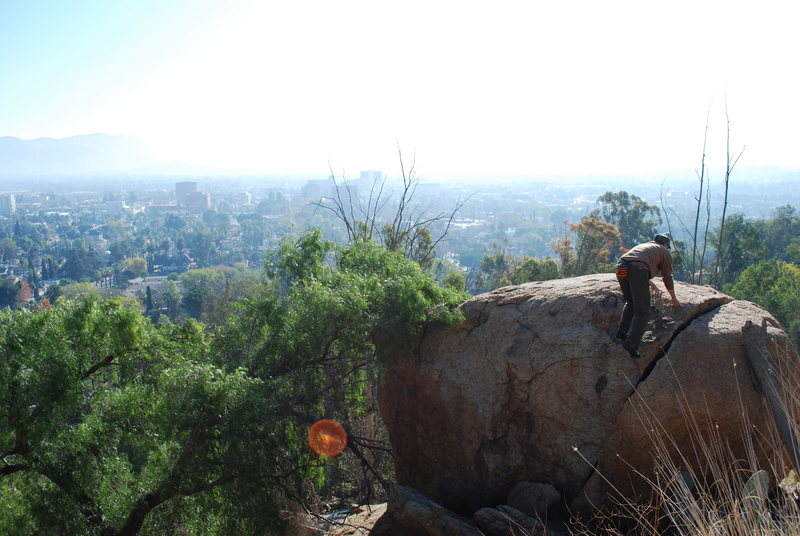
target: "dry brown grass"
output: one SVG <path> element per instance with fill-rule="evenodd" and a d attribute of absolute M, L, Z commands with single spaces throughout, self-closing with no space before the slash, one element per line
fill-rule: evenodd
<path fill-rule="evenodd" d="M 652 492 L 650 500 L 642 504 L 632 504 L 624 500 L 624 494 L 617 490 L 618 501 L 614 513 L 605 513 L 593 521 L 592 530 L 586 529 L 583 533 L 618 535 L 739 536 L 770 535 L 800 536 L 800 505 L 797 474 L 793 471 L 790 447 L 785 446 L 774 423 L 758 427 L 749 422 L 740 393 L 730 403 L 738 403 L 742 418 L 741 437 L 735 439 L 745 445 L 745 456 L 733 454 L 728 438 L 722 436 L 714 423 L 697 419 L 684 394 L 678 393 L 682 403 L 682 414 L 691 438 L 691 448 L 680 450 L 642 398 L 638 399 L 639 417 L 654 447 L 655 469 L 652 475 L 637 474 L 648 482 Z M 797 356 L 792 349 L 773 362 L 784 411 L 788 414 L 794 437 L 800 437 L 800 376 L 796 362 Z M 769 433 L 760 433 L 765 427 Z"/>

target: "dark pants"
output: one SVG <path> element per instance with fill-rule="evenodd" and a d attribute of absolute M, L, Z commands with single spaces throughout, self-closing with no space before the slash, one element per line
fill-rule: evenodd
<path fill-rule="evenodd" d="M 624 345 L 637 350 L 649 319 L 650 302 L 649 273 L 645 267 L 633 264 L 628 264 L 624 266 L 617 266 L 617 278 L 622 291 L 625 303 L 619 324 L 618 333 L 627 334 Z"/>

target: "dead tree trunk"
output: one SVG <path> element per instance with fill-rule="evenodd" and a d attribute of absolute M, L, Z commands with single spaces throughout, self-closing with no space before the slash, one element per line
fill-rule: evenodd
<path fill-rule="evenodd" d="M 747 321 L 742 330 L 747 357 L 762 389 L 782 441 L 796 471 L 800 471 L 800 449 L 791 416 L 787 413 L 787 406 L 778 388 L 778 379 L 774 367 L 774 360 L 769 351 L 769 342 L 767 338 L 767 319 L 763 318 L 760 326 Z"/>
<path fill-rule="evenodd" d="M 704 136 L 703 150 L 701 160 L 701 168 L 698 176 L 699 180 L 699 193 L 696 199 L 697 203 L 696 214 L 694 224 L 694 229 L 692 237 L 692 253 L 690 279 L 690 283 L 701 283 L 701 281 L 695 281 L 696 265 L 696 261 L 698 253 L 698 230 L 703 194 L 703 189 L 705 177 L 705 164 L 707 141 L 708 125 L 710 110 L 708 110 Z"/>
<path fill-rule="evenodd" d="M 719 289 L 721 284 L 724 267 L 722 264 L 723 254 L 724 224 L 725 224 L 726 212 L 728 202 L 729 184 L 730 175 L 743 152 L 744 148 L 732 163 L 730 149 L 730 124 L 727 107 L 727 104 L 725 108 L 726 112 L 727 133 L 726 142 L 726 170 L 724 184 L 724 196 L 717 251 L 716 265 L 714 277 L 714 286 Z"/>

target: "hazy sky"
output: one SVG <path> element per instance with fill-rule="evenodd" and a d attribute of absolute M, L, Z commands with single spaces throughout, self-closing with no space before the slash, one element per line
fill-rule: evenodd
<path fill-rule="evenodd" d="M 351 176 L 364 168 L 397 173 L 396 143 L 415 156 L 422 176 L 656 172 L 699 167 L 706 114 L 710 108 L 709 160 L 712 165 L 725 163 L 725 101 L 729 109 L 732 149 L 747 146 L 740 165 L 772 165 L 800 169 L 800 89 L 798 13 L 797 2 L 747 1 L 493 1 L 207 0 L 0 0 L 0 134 L 28 139 L 103 132 L 138 136 L 152 144 L 160 156 L 225 167 L 274 172 L 327 172 L 328 165 Z"/>

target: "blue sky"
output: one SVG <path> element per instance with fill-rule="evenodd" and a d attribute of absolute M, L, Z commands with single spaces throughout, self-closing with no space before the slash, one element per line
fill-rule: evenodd
<path fill-rule="evenodd" d="M 735 152 L 746 146 L 740 165 L 771 165 L 800 169 L 800 75 L 796 67 L 800 41 L 795 26 L 798 9 L 790 2 L 505 1 L 255 1 L 241 0 L 0 1 L 0 134 L 28 139 L 102 132 L 137 136 L 148 142 L 159 157 L 247 171 L 326 173 L 328 166 L 351 175 L 364 168 L 397 172 L 396 143 L 415 156 L 418 172 L 425 176 L 623 173 L 692 169 L 699 165 L 706 114 L 710 113 L 709 164 L 724 165 L 726 100 L 731 124 L 731 146 Z"/>

